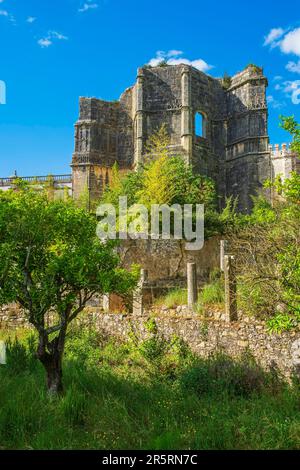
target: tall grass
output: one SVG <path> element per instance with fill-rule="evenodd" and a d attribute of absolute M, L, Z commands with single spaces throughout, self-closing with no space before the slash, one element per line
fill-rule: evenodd
<path fill-rule="evenodd" d="M 224 280 L 220 277 L 213 277 L 210 282 L 204 285 L 199 291 L 198 301 L 196 307 L 197 311 L 202 311 L 205 307 L 210 306 L 224 306 Z M 187 305 L 187 289 L 175 289 L 163 296 L 156 300 L 156 306 L 164 306 L 168 308 L 175 308 L 181 305 Z"/>
<path fill-rule="evenodd" d="M 72 332 L 69 338 L 64 363 L 64 376 L 65 394 L 53 399 L 46 394 L 43 369 L 34 357 L 30 344 L 23 335 L 21 344 L 13 341 L 8 350 L 8 366 L 0 366 L 0 448 L 5 449 L 201 449 L 296 449 L 300 447 L 300 426 L 299 385 L 286 385 L 275 371 L 265 372 L 247 354 L 236 362 L 222 355 L 217 355 L 206 360 L 195 357 L 179 338 L 174 338 L 162 347 L 162 340 L 153 333 L 146 342 L 137 344 L 133 339 L 125 343 L 105 339 L 92 331 Z M 23 367 L 18 366 L 20 360 Z"/>
<path fill-rule="evenodd" d="M 156 300 L 155 305 L 158 306 L 164 306 L 168 308 L 176 308 L 177 306 L 186 305 L 187 303 L 187 290 L 178 288 L 179 289 L 173 289 L 169 291 L 166 295 L 161 297 Z"/>

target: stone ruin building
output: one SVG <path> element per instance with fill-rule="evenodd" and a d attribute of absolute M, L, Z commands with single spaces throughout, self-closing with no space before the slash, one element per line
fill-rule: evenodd
<path fill-rule="evenodd" d="M 190 66 L 183 65 L 148 67 L 139 68 L 136 83 L 122 94 L 118 101 L 109 102 L 94 98 L 80 97 L 79 118 L 75 125 L 75 149 L 72 161 L 72 175 L 61 175 L 51 176 L 54 188 L 58 194 L 66 186 L 76 199 L 83 193 L 87 191 L 90 200 L 98 200 L 105 187 L 110 184 L 112 166 L 117 162 L 121 172 L 133 171 L 143 160 L 148 137 L 164 123 L 171 138 L 170 154 L 182 156 L 188 164 L 193 166 L 194 171 L 212 177 L 216 183 L 221 203 L 229 196 L 238 196 L 240 210 L 250 210 L 251 202 L 251 195 L 259 193 L 266 178 L 274 179 L 279 173 L 286 179 L 292 170 L 300 171 L 300 161 L 286 144 L 272 146 L 269 142 L 268 129 L 268 111 L 266 99 L 267 78 L 263 74 L 263 70 L 252 64 L 231 78 L 216 79 Z M 43 185 L 50 178 L 45 176 L 28 176 L 21 179 Z M 0 178 L 0 189 L 6 190 L 10 187 L 17 175 L 6 178 Z"/>
<path fill-rule="evenodd" d="M 72 162 L 72 175 L 53 176 L 53 189 L 58 196 L 68 189 L 76 199 L 87 192 L 89 202 L 99 199 L 106 186 L 110 184 L 112 167 L 116 161 L 121 172 L 134 171 L 143 160 L 147 138 L 164 123 L 171 138 L 170 154 L 179 155 L 197 172 L 212 177 L 216 182 L 221 205 L 228 196 L 238 197 L 240 211 L 248 211 L 251 206 L 251 196 L 260 192 L 266 179 L 273 179 L 280 174 L 286 179 L 294 169 L 300 172 L 300 161 L 286 144 L 272 146 L 269 142 L 268 129 L 268 112 L 266 98 L 267 79 L 259 67 L 251 65 L 231 78 L 217 79 L 186 65 L 152 67 L 146 66 L 139 69 L 136 83 L 122 94 L 119 101 L 109 102 L 94 98 L 81 97 L 79 118 L 75 126 L 75 149 Z M 129 267 L 132 263 L 139 264 L 148 272 L 146 289 L 149 302 L 163 290 L 186 284 L 186 263 L 191 260 L 191 253 L 186 252 L 179 240 L 127 240 L 122 245 L 121 256 L 123 267 Z M 206 280 L 211 270 L 219 267 L 219 239 L 209 239 L 202 250 L 193 253 L 192 261 L 196 261 L 198 280 Z M 15 177 L 0 179 L 0 189 L 8 189 L 13 183 Z M 42 185 L 47 181 L 47 177 L 27 177 L 26 179 Z M 267 195 L 272 199 L 272 192 Z"/>
<path fill-rule="evenodd" d="M 117 162 L 121 172 L 133 171 L 143 159 L 146 141 L 152 133 L 165 123 L 171 139 L 170 153 L 182 156 L 188 164 L 193 166 L 194 171 L 212 177 L 216 182 L 221 203 L 229 196 L 238 196 L 239 208 L 244 211 L 249 211 L 251 204 L 251 197 L 262 189 L 263 182 L 268 178 L 273 179 L 279 172 L 286 178 L 296 166 L 297 159 L 286 145 L 275 146 L 275 150 L 269 145 L 268 126 L 268 112 L 266 98 L 267 79 L 259 67 L 251 65 L 231 78 L 217 79 L 186 65 L 152 67 L 146 66 L 138 69 L 136 84 L 124 91 L 119 101 L 109 102 L 94 98 L 80 98 L 80 110 L 79 119 L 76 124 L 75 147 L 72 164 L 74 197 L 78 197 L 83 191 L 87 191 L 91 200 L 99 199 L 105 186 L 109 184 L 113 164 Z"/>

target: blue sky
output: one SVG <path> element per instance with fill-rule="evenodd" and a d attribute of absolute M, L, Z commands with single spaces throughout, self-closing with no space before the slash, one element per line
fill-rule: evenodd
<path fill-rule="evenodd" d="M 185 59 L 216 77 L 241 71 L 249 62 L 261 65 L 269 79 L 268 98 L 270 109 L 269 133 L 273 143 L 289 141 L 288 135 L 278 128 L 278 114 L 294 114 L 300 121 L 300 22 L 295 15 L 299 9 L 299 1 L 289 0 L 287 9 L 279 0 L 253 0 L 249 2 L 226 0 L 210 2 L 199 0 L 150 0 L 0 0 L 0 80 L 6 83 L 6 105 L 0 105 L 0 176 L 8 176 L 16 169 L 20 175 L 59 173 L 70 172 L 69 164 L 71 160 L 73 148 L 73 126 L 77 118 L 79 96 L 94 96 L 105 99 L 118 99 L 123 90 L 134 83 L 137 67 L 165 54 L 170 61 Z"/>

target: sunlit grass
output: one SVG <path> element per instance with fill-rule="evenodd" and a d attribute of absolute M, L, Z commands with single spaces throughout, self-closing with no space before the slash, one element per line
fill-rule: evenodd
<path fill-rule="evenodd" d="M 19 333 L 21 344 L 11 344 L 8 353 L 8 366 L 0 366 L 0 448 L 5 449 L 228 449 L 295 449 L 300 447 L 300 426 L 299 387 L 287 385 L 273 373 L 265 373 L 249 358 L 245 357 L 237 361 L 219 355 L 206 360 L 195 357 L 178 338 L 173 338 L 163 349 L 161 339 L 151 336 L 152 340 L 141 344 L 108 341 L 93 331 L 72 334 L 68 342 L 64 364 L 64 395 L 53 399 L 47 395 L 43 368 L 32 355 L 32 339 L 27 342 L 28 333 Z"/>

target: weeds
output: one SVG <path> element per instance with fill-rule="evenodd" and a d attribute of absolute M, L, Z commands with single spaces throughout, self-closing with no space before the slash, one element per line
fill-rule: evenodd
<path fill-rule="evenodd" d="M 152 323 L 146 342 L 135 344 L 131 341 L 122 343 L 118 340 L 108 340 L 93 331 L 72 331 L 68 339 L 64 363 L 64 381 L 66 393 L 61 397 L 50 398 L 45 390 L 44 371 L 33 354 L 33 348 L 24 333 L 18 341 L 12 341 L 8 348 L 8 365 L 0 367 L 0 443 L 2 449 L 210 449 L 295 449 L 300 447 L 300 435 L 299 382 L 289 386 L 282 380 L 275 369 L 263 371 L 247 353 L 236 361 L 221 354 L 203 359 L 194 356 L 181 339 L 174 336 L 168 341 L 160 338 Z"/>

